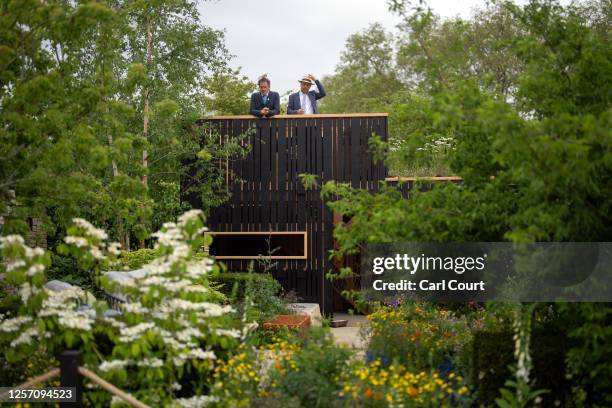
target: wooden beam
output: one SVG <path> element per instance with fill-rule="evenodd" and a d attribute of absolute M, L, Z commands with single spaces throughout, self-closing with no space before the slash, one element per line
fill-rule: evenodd
<path fill-rule="evenodd" d="M 394 182 L 415 181 L 461 181 L 464 179 L 459 176 L 423 176 L 421 177 L 389 177 L 385 178 L 385 182 Z"/>
<path fill-rule="evenodd" d="M 348 114 L 326 114 L 294 115 L 282 114 L 276 115 L 270 118 L 261 118 L 251 115 L 240 115 L 218 116 L 213 116 L 201 118 L 196 122 L 201 122 L 211 120 L 245 119 L 285 119 L 289 118 L 294 119 L 331 118 L 339 118 L 362 117 L 387 117 L 389 113 L 352 113 Z"/>

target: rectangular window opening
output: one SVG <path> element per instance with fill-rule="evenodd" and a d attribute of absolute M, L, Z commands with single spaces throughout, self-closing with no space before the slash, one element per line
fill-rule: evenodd
<path fill-rule="evenodd" d="M 206 232 L 213 236 L 213 242 L 209 248 L 209 254 L 219 260 L 244 259 L 259 259 L 266 258 L 280 260 L 284 259 L 301 260 L 307 259 L 307 231 L 262 231 L 260 232 Z"/>

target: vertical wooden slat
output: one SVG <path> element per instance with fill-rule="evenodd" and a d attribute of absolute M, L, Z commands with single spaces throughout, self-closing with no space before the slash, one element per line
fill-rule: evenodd
<path fill-rule="evenodd" d="M 351 160 L 350 167 L 350 180 L 352 187 L 356 188 L 360 188 L 360 177 L 361 159 L 360 155 L 361 151 L 360 128 L 359 118 L 351 118 L 350 123 L 350 156 Z"/>
<path fill-rule="evenodd" d="M 242 203 L 240 199 L 241 193 L 241 183 L 236 181 L 241 177 L 241 163 L 237 160 L 232 160 L 230 168 L 232 172 L 231 179 L 232 198 L 230 202 L 232 207 L 231 231 L 239 231 L 242 220 L 242 210 L 241 212 Z M 232 124 L 232 132 L 231 136 L 234 138 L 238 138 L 243 132 L 243 120 L 234 120 Z"/>
<path fill-rule="evenodd" d="M 261 147 L 261 171 L 259 196 L 260 214 L 260 226 L 261 230 L 268 230 L 270 221 L 270 212 L 271 208 L 270 201 L 270 194 L 271 190 L 270 186 L 271 180 L 271 164 L 272 128 L 273 128 L 271 120 L 265 120 L 262 126 L 262 136 L 260 141 Z"/>

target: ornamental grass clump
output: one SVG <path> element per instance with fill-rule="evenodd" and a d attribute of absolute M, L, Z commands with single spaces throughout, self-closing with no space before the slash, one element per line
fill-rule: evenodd
<path fill-rule="evenodd" d="M 79 218 L 69 230 L 62 251 L 77 258 L 82 267 L 87 267 L 102 290 L 126 298 L 119 311 L 109 311 L 106 304 L 79 288 L 55 292 L 44 288 L 44 268 L 49 265 L 49 256 L 44 250 L 27 248 L 20 236 L 3 237 L 0 246 L 6 267 L 6 280 L 20 300 L 19 307 L 0 321 L 0 346 L 4 349 L 9 346 L 8 354 L 11 363 L 27 360 L 32 353 L 45 353 L 52 357 L 65 349 L 80 349 L 83 353 L 85 365 L 112 383 L 152 406 L 202 406 L 216 399 L 208 395 L 207 383 L 215 360 L 237 346 L 254 326 L 251 322 L 232 318 L 233 307 L 216 303 L 221 296 L 209 287 L 208 276 L 215 267 L 211 259 L 195 255 L 201 246 L 210 243 L 203 233 L 205 229 L 203 215 L 198 209 L 182 214 L 176 223 L 167 223 L 153 236 L 158 239 L 155 247 L 160 256 L 143 267 L 142 273 L 125 279 L 110 281 L 101 271 L 111 264 L 118 253 L 118 244 L 106 244 L 107 234 Z M 93 388 L 84 395 L 94 407 L 119 403 L 102 391 Z"/>

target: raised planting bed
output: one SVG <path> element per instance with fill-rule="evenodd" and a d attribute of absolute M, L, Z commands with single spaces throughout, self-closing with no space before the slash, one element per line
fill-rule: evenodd
<path fill-rule="evenodd" d="M 278 330 L 283 327 L 299 330 L 303 330 L 311 326 L 311 320 L 310 316 L 306 315 L 293 314 L 291 315 L 278 315 L 263 324 L 263 329 L 273 331 Z"/>

